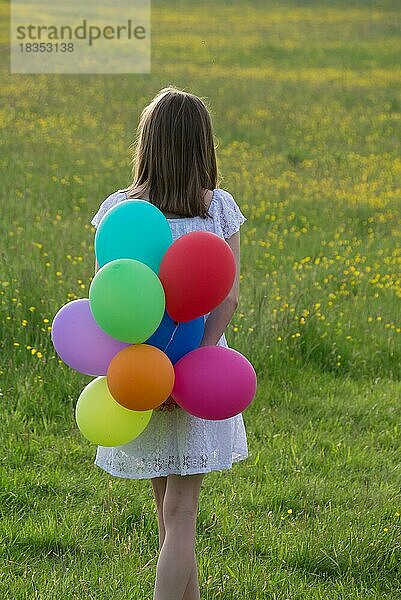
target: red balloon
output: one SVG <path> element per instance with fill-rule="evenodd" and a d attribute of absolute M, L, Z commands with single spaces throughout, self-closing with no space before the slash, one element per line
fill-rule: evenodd
<path fill-rule="evenodd" d="M 222 302 L 228 294 L 234 282 L 236 269 L 234 254 L 225 240 L 216 234 L 204 231 L 195 231 L 184 235 L 175 240 L 169 247 L 162 258 L 159 271 L 159 278 L 164 288 L 166 303 L 166 311 L 173 320 L 179 322 L 186 322 L 197 318 L 210 312 Z"/>

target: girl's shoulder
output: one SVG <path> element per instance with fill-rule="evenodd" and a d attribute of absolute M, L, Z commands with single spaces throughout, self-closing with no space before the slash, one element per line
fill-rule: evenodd
<path fill-rule="evenodd" d="M 241 226 L 247 219 L 243 214 L 238 204 L 234 199 L 233 195 L 223 188 L 215 188 L 211 206 L 220 221 L 220 225 L 225 239 L 229 238 L 232 235 L 239 230 Z"/>
<path fill-rule="evenodd" d="M 108 196 L 101 203 L 97 212 L 91 220 L 91 224 L 96 228 L 97 228 L 101 220 L 106 213 L 111 208 L 116 204 L 126 199 L 126 195 L 124 190 L 119 189 Z"/>

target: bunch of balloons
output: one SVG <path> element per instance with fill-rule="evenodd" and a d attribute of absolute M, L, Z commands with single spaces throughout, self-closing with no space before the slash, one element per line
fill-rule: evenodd
<path fill-rule="evenodd" d="M 252 401 L 256 392 L 256 374 L 250 362 L 236 350 L 219 346 L 199 346 L 204 333 L 204 316 L 220 304 L 231 290 L 235 276 L 235 261 L 230 246 L 216 234 L 204 231 L 190 232 L 173 241 L 168 221 L 157 207 L 145 200 L 124 200 L 110 209 L 102 219 L 95 236 L 94 249 L 99 268 L 90 285 L 89 297 L 68 302 L 55 314 L 51 329 L 52 342 L 60 358 L 73 369 L 96 377 L 80 392 L 75 411 L 76 422 L 82 434 L 93 443 L 105 446 L 118 446 L 134 440 L 148 425 L 153 411 L 171 395 L 180 407 L 195 416 L 205 419 L 226 419 L 242 412 Z"/>

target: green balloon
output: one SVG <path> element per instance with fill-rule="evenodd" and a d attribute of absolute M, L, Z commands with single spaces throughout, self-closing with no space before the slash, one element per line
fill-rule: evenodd
<path fill-rule="evenodd" d="M 95 320 L 104 331 L 115 339 L 132 344 L 139 344 L 148 339 L 157 329 L 163 318 L 165 307 L 165 295 L 163 286 L 157 274 L 147 265 L 134 259 L 123 258 L 111 261 L 99 269 L 91 283 L 89 290 L 89 302 L 91 311 Z"/>
<path fill-rule="evenodd" d="M 78 399 L 75 410 L 76 421 L 80 431 L 87 439 L 95 444 L 103 446 L 117 446 L 125 444 L 135 439 L 143 431 L 149 422 L 154 410 L 136 411 L 125 408 L 115 400 L 108 389 L 106 376 L 100 376 L 90 382 L 83 390 Z"/>

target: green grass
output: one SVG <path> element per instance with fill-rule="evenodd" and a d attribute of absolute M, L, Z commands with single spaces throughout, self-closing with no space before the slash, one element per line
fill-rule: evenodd
<path fill-rule="evenodd" d="M 92 217 L 107 194 L 130 183 L 130 146 L 141 109 L 159 89 L 171 83 L 208 99 L 214 120 L 222 187 L 231 192 L 248 220 L 242 229 L 242 271 L 240 304 L 227 330 L 228 343 L 248 357 L 257 369 L 259 385 L 256 399 L 244 413 L 250 456 L 231 470 L 206 475 L 202 488 L 197 529 L 197 550 L 202 600 L 395 599 L 401 596 L 400 558 L 401 272 L 400 230 L 401 164 L 398 147 L 401 134 L 401 16 L 397 0 L 382 2 L 191 2 L 152 2 L 152 72 L 148 75 L 9 75 L 8 70 L 8 7 L 2 2 L 1 44 L 3 49 L 0 160 L 3 171 L 1 192 L 0 385 L 2 395 L 0 493 L 0 597 L 49 600 L 62 597 L 93 599 L 151 598 L 158 552 L 157 522 L 150 482 L 115 479 L 93 465 L 96 448 L 77 431 L 73 408 L 82 389 L 91 379 L 57 362 L 48 329 L 57 310 L 71 299 L 87 297 L 94 266 Z"/>

